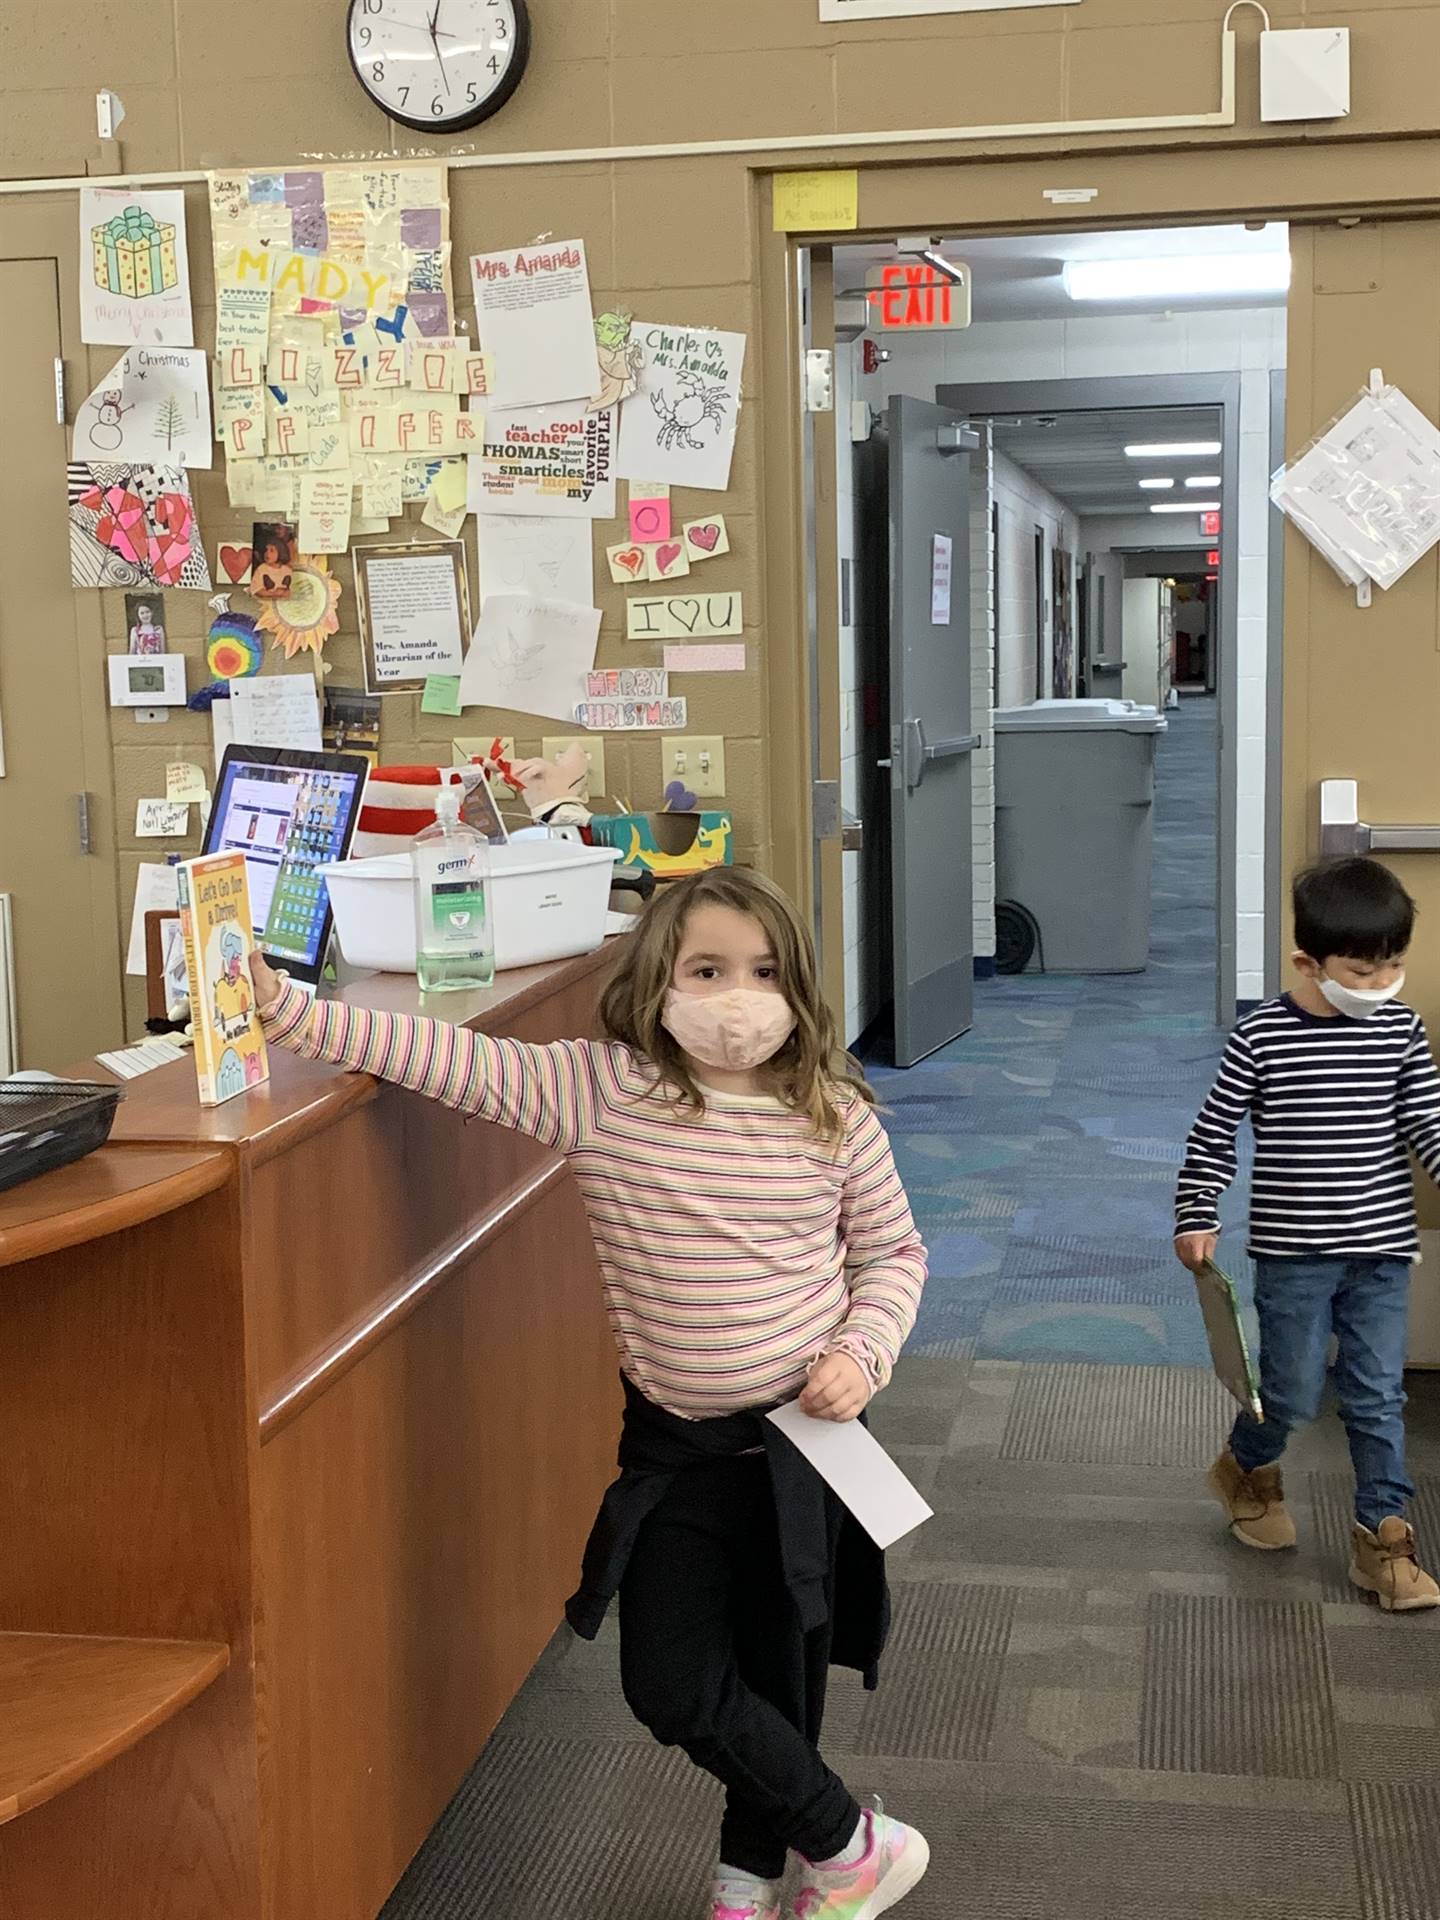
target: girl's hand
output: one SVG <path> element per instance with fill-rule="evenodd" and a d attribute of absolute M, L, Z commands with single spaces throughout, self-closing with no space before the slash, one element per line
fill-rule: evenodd
<path fill-rule="evenodd" d="M 837 1352 L 820 1358 L 810 1370 L 807 1386 L 799 1401 L 802 1411 L 810 1417 L 838 1422 L 853 1421 L 864 1409 L 872 1396 L 872 1389 L 860 1364 L 846 1353 Z"/>
<path fill-rule="evenodd" d="M 1213 1260 L 1218 1244 L 1219 1234 L 1197 1232 L 1177 1236 L 1174 1243 L 1177 1258 L 1191 1273 L 1198 1273 L 1208 1261 Z"/>
<path fill-rule="evenodd" d="M 250 957 L 250 970 L 256 998 L 257 1011 L 263 1016 L 269 1013 L 284 992 L 285 982 L 269 965 L 259 952 L 255 950 Z"/>

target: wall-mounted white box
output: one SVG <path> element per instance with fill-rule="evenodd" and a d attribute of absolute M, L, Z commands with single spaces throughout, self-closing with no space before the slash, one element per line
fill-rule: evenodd
<path fill-rule="evenodd" d="M 1346 117 L 1350 111 L 1350 33 L 1345 27 L 1265 31 L 1260 38 L 1261 120 L 1266 123 L 1326 120 Z"/>

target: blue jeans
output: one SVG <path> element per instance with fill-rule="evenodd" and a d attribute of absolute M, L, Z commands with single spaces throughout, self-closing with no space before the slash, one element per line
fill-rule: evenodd
<path fill-rule="evenodd" d="M 1242 1411 L 1232 1430 L 1231 1449 L 1242 1470 L 1249 1472 L 1279 1460 L 1293 1427 L 1316 1418 L 1324 1391 L 1330 1336 L 1339 1340 L 1334 1377 L 1356 1477 L 1356 1519 L 1372 1531 L 1388 1516 L 1402 1514 L 1415 1493 L 1405 1466 L 1403 1370 L 1406 1356 L 1410 1265 L 1400 1259 L 1261 1259 L 1257 1259 L 1255 1296 L 1261 1336 L 1260 1365 L 1264 1422 Z"/>

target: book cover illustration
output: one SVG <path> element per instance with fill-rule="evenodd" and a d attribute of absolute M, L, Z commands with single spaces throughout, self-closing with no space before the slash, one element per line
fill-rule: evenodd
<path fill-rule="evenodd" d="M 268 1079 L 268 1058 L 249 969 L 253 927 L 244 854 L 226 853 L 193 860 L 179 866 L 179 900 L 191 1002 L 197 1072 L 201 1105 L 215 1106 Z"/>

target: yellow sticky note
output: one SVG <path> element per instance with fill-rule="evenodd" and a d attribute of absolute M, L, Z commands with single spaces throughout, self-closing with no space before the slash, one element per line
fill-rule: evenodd
<path fill-rule="evenodd" d="M 773 181 L 773 227 L 776 232 L 808 231 L 851 231 L 858 227 L 858 169 L 830 169 L 776 174 Z"/>
<path fill-rule="evenodd" d="M 205 803 L 208 799 L 208 790 L 203 769 L 195 765 L 186 763 L 175 763 L 166 767 L 166 802 L 172 804 Z"/>
<path fill-rule="evenodd" d="M 467 469 L 461 460 L 446 459 L 441 464 L 432 485 L 432 495 L 440 511 L 452 513 L 465 504 L 467 493 Z"/>
<path fill-rule="evenodd" d="M 440 533 L 447 539 L 454 539 L 460 535 L 468 510 L 464 499 L 454 510 L 445 510 L 439 505 L 433 488 L 421 516 L 422 524 Z"/>

